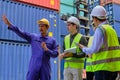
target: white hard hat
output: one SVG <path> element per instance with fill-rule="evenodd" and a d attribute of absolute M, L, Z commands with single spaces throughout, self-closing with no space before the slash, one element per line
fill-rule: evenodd
<path fill-rule="evenodd" d="M 91 16 L 97 17 L 99 19 L 106 19 L 106 14 L 107 16 L 105 8 L 103 6 L 97 5 L 99 6 L 94 7 L 91 13 Z"/>
<path fill-rule="evenodd" d="M 69 22 L 72 23 L 76 24 L 79 28 L 80 27 L 80 23 L 78 19 L 76 17 L 72 16 L 67 20 L 68 24 Z"/>

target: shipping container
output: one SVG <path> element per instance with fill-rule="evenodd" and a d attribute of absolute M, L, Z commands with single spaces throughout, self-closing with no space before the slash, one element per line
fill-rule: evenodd
<path fill-rule="evenodd" d="M 112 3 L 119 4 L 120 6 L 120 0 L 100 0 L 100 5 L 104 6 L 104 5 Z"/>
<path fill-rule="evenodd" d="M 31 55 L 31 48 L 30 44 L 23 42 L 25 43 L 20 42 L 6 41 L 4 41 L 0 40 L 0 52 L 1 50 L 0 57 L 0 80 L 26 80 L 26 76 L 28 69 L 28 67 Z M 51 61 L 51 72 L 52 70 L 51 77 L 52 75 L 51 80 L 57 80 L 58 76 L 57 77 L 58 71 L 58 59 L 56 58 L 51 58 L 50 63 Z"/>
<path fill-rule="evenodd" d="M 106 10 L 108 19 L 109 22 L 113 22 L 115 20 L 120 21 L 120 16 L 119 18 L 120 10 L 119 12 L 120 8 L 120 5 L 111 3 L 109 4 L 107 4 L 104 6 Z"/>
<path fill-rule="evenodd" d="M 28 68 L 29 61 L 31 54 L 30 45 L 28 44 L 18 43 L 12 42 L 0 41 L 0 66 L 1 64 L 0 69 L 0 80 L 25 80 L 26 78 L 26 76 Z"/>
<path fill-rule="evenodd" d="M 15 1 L 25 3 L 37 6 L 42 7 L 43 7 L 57 11 L 61 10 L 60 9 L 60 0 L 12 0 Z"/>
<path fill-rule="evenodd" d="M 18 26 L 18 27 L 26 32 L 35 33 L 39 34 L 39 28 L 38 30 L 37 20 L 40 20 L 41 18 L 45 18 L 49 20 L 50 22 L 50 26 L 49 33 L 50 31 L 53 35 L 53 38 L 54 36 L 57 40 L 58 42 L 59 38 L 59 14 L 55 11 L 39 7 L 33 6 L 27 4 L 11 1 L 4 0 L 0 0 L 0 6 L 3 6 L 1 7 L 0 8 L 0 15 L 1 17 L 4 13 L 5 14 L 13 25 Z M 2 20 L 0 23 L 1 28 L 0 26 L 1 35 L 0 33 L 0 39 L 14 40 L 19 41 L 25 41 L 14 33 L 7 29 L 7 27 L 3 22 Z"/>

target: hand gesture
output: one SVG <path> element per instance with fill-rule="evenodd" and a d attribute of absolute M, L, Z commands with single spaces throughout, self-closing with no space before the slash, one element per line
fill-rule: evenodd
<path fill-rule="evenodd" d="M 8 25 L 9 28 L 11 26 L 11 24 L 5 15 L 4 16 L 3 14 L 2 19 L 6 25 Z"/>
<path fill-rule="evenodd" d="M 47 51 L 48 49 L 45 42 L 42 42 L 41 45 L 44 50 Z"/>

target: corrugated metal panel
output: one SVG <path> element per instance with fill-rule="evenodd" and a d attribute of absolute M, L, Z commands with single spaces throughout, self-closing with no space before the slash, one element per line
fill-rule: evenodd
<path fill-rule="evenodd" d="M 27 71 L 28 69 L 28 63 L 30 58 L 31 52 L 29 44 L 16 43 L 12 42 L 8 42 L 0 41 L 0 52 L 1 50 L 0 57 L 0 66 L 1 64 L 0 69 L 0 80 L 25 80 Z"/>
<path fill-rule="evenodd" d="M 51 9 L 58 11 L 60 10 L 60 0 L 12 0 L 15 1 L 26 3 L 37 6 L 39 6 Z"/>
<path fill-rule="evenodd" d="M 0 5 L 3 7 L 0 7 L 0 14 L 2 17 L 2 14 L 6 14 L 9 20 L 15 25 L 16 25 L 23 30 L 27 32 L 37 33 L 39 34 L 38 26 L 37 24 L 37 20 L 38 20 L 44 17 L 45 18 L 47 18 L 50 22 L 50 26 L 51 26 L 49 30 L 49 31 L 53 32 L 53 37 L 54 35 L 54 34 L 58 34 L 59 24 L 59 14 L 58 14 L 54 11 L 47 9 L 37 7 L 29 5 L 23 4 L 24 3 L 11 2 L 13 1 L 0 0 Z M 0 25 L 1 25 L 0 29 L 1 33 L 0 35 L 0 39 L 6 39 L 11 40 L 26 41 L 21 38 L 17 36 L 16 35 L 16 34 L 6 29 L 8 28 L 6 26 L 1 20 Z M 58 36 L 55 36 L 55 37 L 57 40 L 57 42 L 59 38 L 58 37 Z"/>

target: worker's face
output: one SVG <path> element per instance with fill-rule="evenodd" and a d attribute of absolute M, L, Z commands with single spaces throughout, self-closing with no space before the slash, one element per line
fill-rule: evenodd
<path fill-rule="evenodd" d="M 70 33 L 71 33 L 75 31 L 76 31 L 76 25 L 72 23 L 67 23 L 67 28 Z"/>
<path fill-rule="evenodd" d="M 47 34 L 48 28 L 48 26 L 44 24 L 40 24 L 39 26 L 39 30 L 41 33 L 42 34 Z"/>

